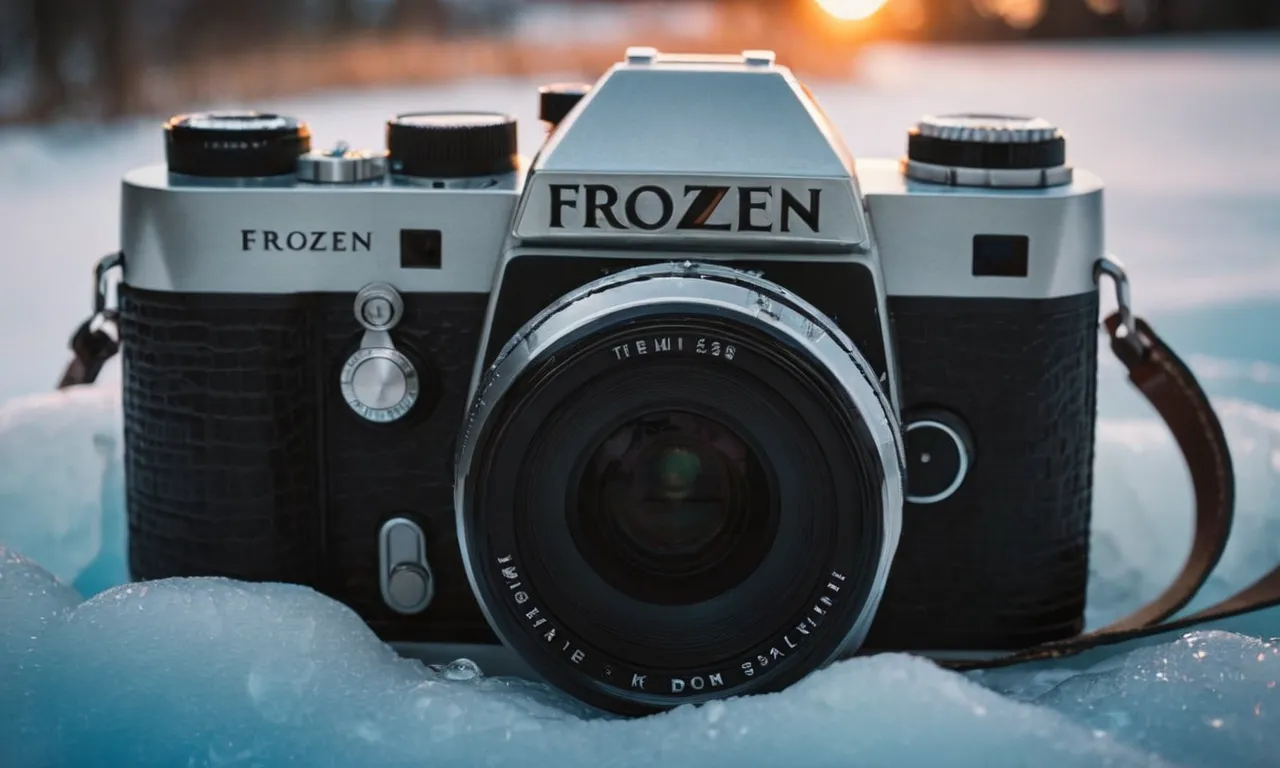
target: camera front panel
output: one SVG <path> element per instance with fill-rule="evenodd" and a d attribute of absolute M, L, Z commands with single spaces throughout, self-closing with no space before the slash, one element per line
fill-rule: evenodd
<path fill-rule="evenodd" d="M 363 330 L 352 313 L 355 293 L 267 294 L 192 294 L 121 287 L 126 459 L 131 571 L 135 579 L 217 575 L 252 581 L 281 581 L 309 585 L 353 607 L 384 640 L 495 642 L 474 600 L 459 558 L 452 500 L 453 453 L 483 327 L 488 293 L 403 293 L 403 319 L 390 333 L 396 349 L 412 362 L 420 380 L 417 400 L 403 418 L 384 424 L 364 420 L 346 403 L 339 383 L 342 366 L 360 346 Z M 409 519 L 423 531 L 435 594 L 424 612 L 403 614 L 390 610 L 382 595 L 378 539 L 383 525 L 391 518 Z"/>
<path fill-rule="evenodd" d="M 407 356 L 418 376 L 418 398 L 404 417 L 386 424 L 372 422 L 358 415 L 345 400 L 339 386 L 342 365 L 359 349 L 363 330 L 353 319 L 351 294 L 335 298 L 326 305 L 324 327 L 323 422 L 325 546 L 324 589 L 357 611 L 385 641 L 487 643 L 496 642 L 475 602 L 460 561 L 453 505 L 453 464 L 456 442 L 470 392 L 470 381 L 483 330 L 488 293 L 403 293 L 404 316 L 390 333 L 397 351 Z M 421 530 L 433 593 L 425 610 L 403 613 L 393 610 L 383 594 L 387 565 L 380 562 L 384 523 L 397 518 L 411 521 Z"/>
<path fill-rule="evenodd" d="M 882 605 L 867 642 L 867 648 L 918 651 L 1019 649 L 1072 636 L 1082 631 L 1087 582 L 1095 433 L 1098 293 L 1091 292 L 1046 299 L 889 297 L 888 309 L 896 342 L 904 419 L 936 411 L 955 415 L 967 429 L 969 465 L 963 481 L 950 496 L 930 503 L 906 503 L 903 534 Z M 927 469 L 907 432 L 907 477 Z"/>

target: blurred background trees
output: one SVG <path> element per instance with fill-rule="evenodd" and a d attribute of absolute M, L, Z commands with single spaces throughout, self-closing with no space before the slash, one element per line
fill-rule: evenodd
<path fill-rule="evenodd" d="M 0 0 L 0 123 L 42 121 L 60 118 L 107 119 L 166 107 L 182 99 L 245 98 L 315 87 L 429 80 L 450 75 L 450 63 L 464 57 L 472 68 L 478 66 L 474 52 L 457 46 L 463 40 L 490 40 L 483 64 L 490 71 L 521 71 L 541 61 L 554 68 L 546 53 L 558 47 L 584 46 L 600 37 L 599 27 L 583 28 L 583 14 L 621 8 L 633 18 L 652 19 L 701 7 L 717 13 L 734 6 L 771 17 L 767 24 L 758 23 L 760 42 L 783 52 L 782 30 L 803 27 L 836 47 L 880 39 L 967 41 L 1164 34 L 1280 27 L 1280 0 L 727 0 Z M 842 22 L 827 9 L 868 8 L 877 11 L 869 18 Z M 721 13 L 719 25 L 732 28 L 738 23 Z M 619 34 L 638 33 L 633 23 L 623 23 Z M 722 42 L 730 45 L 733 29 L 725 29 Z M 822 50 L 821 55 L 840 55 L 838 47 Z M 661 45 L 650 37 L 630 41 Z M 848 34 L 822 35 L 834 29 Z M 538 46 L 536 56 L 523 49 Z"/>

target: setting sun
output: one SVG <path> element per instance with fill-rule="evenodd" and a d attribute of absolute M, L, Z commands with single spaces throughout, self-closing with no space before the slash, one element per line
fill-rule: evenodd
<path fill-rule="evenodd" d="M 857 21 L 870 17 L 886 4 L 887 0 L 816 0 L 818 5 L 831 16 L 842 21 Z"/>

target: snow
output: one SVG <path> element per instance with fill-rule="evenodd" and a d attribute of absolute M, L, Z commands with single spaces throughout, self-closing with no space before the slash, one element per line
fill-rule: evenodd
<path fill-rule="evenodd" d="M 91 262 L 115 245 L 117 178 L 124 169 L 160 157 L 157 121 L 0 132 L 7 173 L 0 183 L 0 229 L 8 237 L 0 258 L 0 360 L 0 563 L 0 766 L 555 765 L 889 766 L 894 765 L 1280 765 L 1280 652 L 1266 640 L 1280 635 L 1280 609 L 1224 622 L 1187 637 L 1169 636 L 1030 667 L 960 675 L 918 658 L 894 654 L 842 662 L 779 694 L 713 703 L 634 721 L 601 717 L 536 684 L 486 677 L 462 664 L 438 671 L 395 656 L 346 608 L 305 588 L 198 579 L 127 585 L 118 368 L 110 366 L 100 386 L 49 394 L 64 359 L 65 337 L 88 309 Z M 1240 42 L 990 49 L 878 49 L 859 60 L 853 83 L 816 82 L 814 89 L 859 155 L 897 154 L 903 126 L 922 111 L 1008 108 L 1045 114 L 1070 130 L 1072 157 L 1108 179 L 1108 242 L 1132 269 L 1139 308 L 1193 365 L 1216 403 L 1232 448 L 1238 486 L 1236 533 L 1197 607 L 1251 582 L 1280 558 L 1280 275 L 1272 255 L 1280 226 L 1280 151 L 1263 136 L 1280 115 L 1280 45 Z M 1176 571 L 1189 544 L 1191 487 L 1172 441 L 1108 357 L 1100 361 L 1100 405 L 1089 625 L 1097 626 L 1156 594 Z M 526 153 L 538 140 L 532 81 L 486 81 L 448 88 L 341 94 L 283 104 L 311 120 L 322 145 L 340 136 L 374 145 L 382 117 L 398 108 L 510 106 L 521 119 Z"/>

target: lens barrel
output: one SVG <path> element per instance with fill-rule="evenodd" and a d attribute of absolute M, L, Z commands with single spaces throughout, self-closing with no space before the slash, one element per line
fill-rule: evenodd
<path fill-rule="evenodd" d="M 863 639 L 880 598 L 900 529 L 903 458 L 896 418 L 871 369 L 848 339 L 816 309 L 774 284 L 731 268 L 685 263 L 634 268 L 603 279 L 557 301 L 510 340 L 478 388 L 460 443 L 455 485 L 460 543 L 472 587 L 495 632 L 549 682 L 597 707 L 624 714 L 642 714 L 701 700 L 783 689 Z"/>

